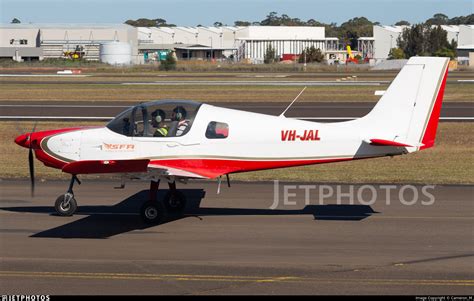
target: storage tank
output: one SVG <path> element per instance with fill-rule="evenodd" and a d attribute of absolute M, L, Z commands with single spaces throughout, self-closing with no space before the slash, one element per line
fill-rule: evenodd
<path fill-rule="evenodd" d="M 100 60 L 101 62 L 113 65 L 127 65 L 131 64 L 132 56 L 132 52 L 131 45 L 126 42 L 122 42 L 114 41 L 112 42 L 106 42 L 100 44 Z"/>

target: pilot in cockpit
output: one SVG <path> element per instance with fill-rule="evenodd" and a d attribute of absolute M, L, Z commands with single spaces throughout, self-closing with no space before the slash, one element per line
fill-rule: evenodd
<path fill-rule="evenodd" d="M 189 129 L 190 120 L 186 119 L 187 115 L 186 109 L 182 106 L 178 106 L 173 109 L 171 118 L 172 122 L 170 128 L 170 136 L 181 136 L 185 134 Z"/>
<path fill-rule="evenodd" d="M 169 130 L 166 124 L 165 123 L 166 114 L 163 110 L 159 109 L 156 109 L 151 115 L 152 135 L 152 136 L 157 137 L 164 137 L 168 136 Z"/>

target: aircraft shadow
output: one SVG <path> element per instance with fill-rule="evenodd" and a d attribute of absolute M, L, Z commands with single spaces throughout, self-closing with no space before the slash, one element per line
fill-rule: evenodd
<path fill-rule="evenodd" d="M 143 190 L 112 206 L 79 206 L 76 216 L 83 215 L 87 217 L 66 224 L 31 235 L 31 237 L 54 238 L 81 238 L 102 239 L 137 230 L 144 230 L 151 227 L 159 227 L 159 225 L 149 225 L 142 222 L 138 213 L 143 202 L 148 199 L 148 190 Z M 301 209 L 275 209 L 229 208 L 212 208 L 200 207 L 201 202 L 205 195 L 205 191 L 201 189 L 181 189 L 187 198 L 187 204 L 183 213 L 178 215 L 170 215 L 165 223 L 171 222 L 188 217 L 247 215 L 267 216 L 278 215 L 313 215 L 315 220 L 343 221 L 360 221 L 376 213 L 370 206 L 364 205 L 308 205 Z M 50 206 L 31 206 L 27 207 L 4 207 L 0 209 L 13 212 L 25 212 L 55 215 L 54 207 Z M 161 199 L 167 190 L 160 190 L 157 198 Z M 147 233 L 145 232 L 134 232 L 134 234 Z"/>

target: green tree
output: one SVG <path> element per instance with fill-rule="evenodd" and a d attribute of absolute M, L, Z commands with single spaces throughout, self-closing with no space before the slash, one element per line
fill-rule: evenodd
<path fill-rule="evenodd" d="M 234 24 L 234 26 L 249 26 L 253 23 L 246 21 L 235 21 Z"/>
<path fill-rule="evenodd" d="M 165 60 L 160 63 L 159 69 L 162 70 L 166 71 L 175 70 L 176 68 L 177 63 L 174 54 L 174 52 L 170 51 L 167 55 Z"/>
<path fill-rule="evenodd" d="M 214 27 L 222 27 L 223 25 L 223 23 L 221 22 L 218 21 L 214 22 L 213 26 L 214 24 Z"/>
<path fill-rule="evenodd" d="M 397 22 L 396 21 L 395 26 L 410 26 L 410 23 L 409 22 L 404 20 L 401 20 Z"/>
<path fill-rule="evenodd" d="M 456 45 L 448 43 L 447 38 L 447 32 L 440 27 L 442 26 L 437 26 L 433 27 L 425 23 L 426 24 L 417 24 L 409 28 L 405 28 L 397 41 L 399 48 L 401 48 L 405 54 L 407 58 L 417 55 L 422 56 L 433 55 L 441 49 L 452 47 Z"/>
<path fill-rule="evenodd" d="M 22 22 L 18 19 L 16 18 L 13 18 L 11 22 L 11 24 L 18 24 Z"/>
<path fill-rule="evenodd" d="M 445 47 L 446 48 L 442 48 L 436 51 L 433 55 L 440 57 L 449 57 L 451 60 L 455 58 L 456 56 L 456 52 L 452 49 Z"/>
<path fill-rule="evenodd" d="M 389 57 L 388 58 L 389 60 L 394 59 L 403 59 L 405 58 L 405 54 L 401 48 L 392 48 L 389 53 Z"/>
<path fill-rule="evenodd" d="M 345 22 L 340 25 L 339 32 L 339 37 L 345 45 L 349 43 L 352 49 L 357 49 L 357 43 L 358 38 L 362 37 L 373 36 L 373 22 L 364 17 L 356 17 Z"/>
<path fill-rule="evenodd" d="M 303 63 L 322 62 L 324 59 L 324 55 L 319 48 L 314 48 L 316 47 L 312 46 L 303 50 L 303 51 L 299 57 L 299 63 Z"/>
<path fill-rule="evenodd" d="M 447 15 L 441 13 L 437 13 L 431 18 L 425 21 L 427 22 L 424 22 L 428 25 L 447 25 L 449 21 L 449 19 Z"/>
<path fill-rule="evenodd" d="M 161 18 L 154 19 L 140 18 L 136 20 L 128 20 L 124 23 L 135 27 L 174 27 L 177 25 L 173 24 L 168 24 L 166 20 Z"/>
<path fill-rule="evenodd" d="M 264 63 L 266 64 L 270 64 L 275 62 L 276 60 L 276 52 L 272 45 L 268 45 L 264 56 Z"/>
<path fill-rule="evenodd" d="M 279 17 L 277 12 L 270 12 L 265 19 L 258 23 L 262 26 L 302 26 L 307 25 L 307 23 L 303 21 L 302 21 L 298 18 L 292 18 L 285 14 L 280 15 Z"/>
<path fill-rule="evenodd" d="M 429 29 L 429 26 L 422 24 L 416 24 L 410 28 L 405 28 L 400 36 L 397 40 L 398 46 L 402 49 L 405 54 L 407 58 L 417 55 L 425 55 L 427 47 L 426 37 L 426 33 Z"/>
<path fill-rule="evenodd" d="M 448 25 L 461 25 L 459 24 L 473 25 L 474 23 L 474 14 L 469 14 L 471 15 L 454 17 L 448 20 Z"/>
<path fill-rule="evenodd" d="M 441 28 L 442 27 L 438 25 L 438 26 L 431 28 L 429 28 L 427 33 L 428 37 L 427 43 L 428 49 L 429 52 L 433 54 L 434 53 L 443 48 L 448 48 L 449 44 L 447 40 L 447 32 Z"/>
<path fill-rule="evenodd" d="M 277 12 L 270 12 L 266 17 L 266 18 L 259 23 L 263 26 L 279 26 L 280 24 L 280 19 Z"/>

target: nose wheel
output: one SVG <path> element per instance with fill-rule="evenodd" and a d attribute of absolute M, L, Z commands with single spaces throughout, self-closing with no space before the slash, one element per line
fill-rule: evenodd
<path fill-rule="evenodd" d="M 54 207 L 56 212 L 59 216 L 71 216 L 76 212 L 77 208 L 77 202 L 75 198 L 74 199 L 73 186 L 76 181 L 78 184 L 82 184 L 79 180 L 76 175 L 73 175 L 71 179 L 70 184 L 68 190 L 65 194 L 61 195 L 56 199 Z"/>
<path fill-rule="evenodd" d="M 56 199 L 55 206 L 54 205 L 57 214 L 61 216 L 72 216 L 75 212 L 77 209 L 77 203 L 72 193 L 66 193 L 62 195 L 61 195 Z"/>

